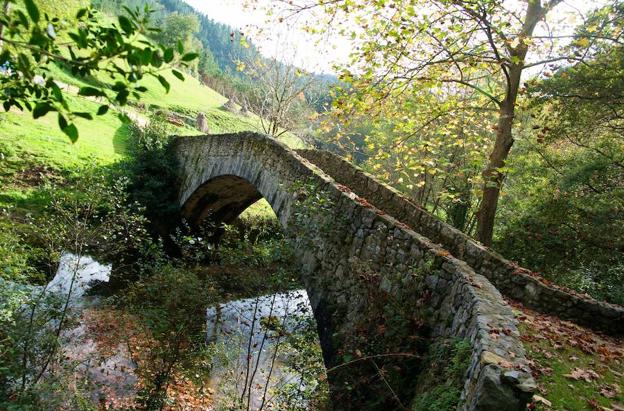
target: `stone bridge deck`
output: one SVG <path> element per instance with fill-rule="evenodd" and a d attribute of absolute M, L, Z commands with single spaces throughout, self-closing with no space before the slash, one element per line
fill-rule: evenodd
<path fill-rule="evenodd" d="M 270 203 L 290 240 L 316 317 L 335 409 L 397 409 L 410 401 L 423 365 L 418 359 L 433 341 L 462 338 L 470 343 L 472 353 L 459 408 L 466 410 L 523 410 L 535 387 L 527 367 L 514 316 L 499 291 L 531 307 L 617 334 L 623 334 L 624 310 L 549 286 L 426 212 L 391 188 L 382 184 L 340 158 L 325 152 L 307 150 L 296 152 L 266 136 L 250 133 L 178 138 L 174 146 L 181 173 L 180 204 L 184 216 L 194 225 L 208 218 L 221 222 L 230 222 L 252 203 L 263 197 Z"/>

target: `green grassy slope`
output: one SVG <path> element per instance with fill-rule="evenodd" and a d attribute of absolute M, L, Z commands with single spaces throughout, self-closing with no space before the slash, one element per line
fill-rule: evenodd
<path fill-rule="evenodd" d="M 129 125 L 120 119 L 118 115 L 112 111 L 105 115 L 98 117 L 92 121 L 77 119 L 77 125 L 80 131 L 80 139 L 73 145 L 58 127 L 56 114 L 51 113 L 37 120 L 33 120 L 29 113 L 17 112 L 4 113 L 0 115 L 0 150 L 5 150 L 5 157 L 16 161 L 20 158 L 27 158 L 34 162 L 64 168 L 70 167 L 93 161 L 104 163 L 114 161 L 119 158 L 125 153 L 129 130 Z M 86 111 L 92 111 L 97 110 L 98 105 L 90 101 L 70 97 L 74 105 L 79 105 Z"/>
<path fill-rule="evenodd" d="M 93 157 L 99 161 L 116 161 L 124 152 L 128 135 L 128 126 L 113 112 L 92 121 L 78 120 L 77 124 L 80 131 L 80 139 L 76 144 L 72 144 L 56 125 L 56 117 L 53 113 L 39 120 L 33 120 L 28 113 L 11 112 L 0 114 L 0 147 L 7 151 L 7 147 L 17 156 L 26 155 L 47 164 L 70 166 L 89 160 Z M 155 78 L 147 78 L 142 82 L 148 89 L 141 101 L 146 106 L 157 107 L 190 113 L 202 111 L 206 113 L 211 133 L 222 133 L 252 130 L 259 130 L 259 122 L 257 118 L 239 115 L 220 109 L 227 99 L 213 90 L 201 84 L 197 79 L 187 75 L 184 81 L 180 81 L 169 72 L 164 74 L 172 86 L 168 94 Z M 76 78 L 57 68 L 51 68 L 53 75 L 64 83 L 79 87 L 89 84 L 87 80 Z M 76 97 L 69 97 L 73 105 L 81 107 L 81 111 L 96 112 L 98 105 L 94 102 Z M 283 138 L 284 143 L 297 147 L 303 144 L 293 135 L 288 135 Z M 189 129 L 182 129 L 179 134 L 196 134 L 199 132 Z"/>

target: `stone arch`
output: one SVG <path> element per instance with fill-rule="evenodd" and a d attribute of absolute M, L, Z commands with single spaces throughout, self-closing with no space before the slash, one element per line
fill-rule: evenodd
<path fill-rule="evenodd" d="M 198 167 L 199 173 L 185 173 L 183 178 L 180 203 L 183 217 L 194 224 L 211 215 L 219 221 L 227 223 L 231 221 L 249 206 L 264 197 L 270 205 L 283 226 L 286 227 L 289 217 L 292 193 L 288 192 L 288 188 L 302 176 L 302 167 L 294 159 L 283 156 L 282 148 L 278 143 L 274 146 L 260 147 L 251 143 L 259 137 L 255 135 L 249 135 L 255 139 L 222 139 L 219 145 L 204 146 L 206 142 L 200 139 L 189 138 L 183 140 L 185 147 L 195 146 L 193 158 L 185 157 L 184 166 Z M 231 156 L 223 156 L 224 151 L 237 154 Z M 204 155 L 216 161 L 206 162 Z"/>
<path fill-rule="evenodd" d="M 470 342 L 471 354 L 460 409 L 468 410 L 523 409 L 535 386 L 527 367 L 513 314 L 496 289 L 486 278 L 474 272 L 467 264 L 452 257 L 450 253 L 353 193 L 346 185 L 337 183 L 328 175 L 293 151 L 267 136 L 253 133 L 177 138 L 173 147 L 180 169 L 180 204 L 184 216 L 197 223 L 209 215 L 227 221 L 260 197 L 267 199 L 285 230 L 296 233 L 290 238 L 319 328 L 319 334 L 326 367 L 342 371 L 329 375 L 335 409 L 367 409 L 362 406 L 377 400 L 375 409 L 396 406 L 388 392 L 375 391 L 373 383 L 361 386 L 353 386 L 360 378 L 373 377 L 380 389 L 385 389 L 368 360 L 356 368 L 349 365 L 351 356 L 383 356 L 408 345 L 422 332 L 427 341 L 457 337 Z M 400 369 L 404 362 L 406 386 L 416 380 L 417 367 L 408 361 L 396 361 L 393 365 Z M 306 205 L 307 198 L 314 198 L 319 192 L 327 200 L 322 207 Z M 315 194 L 299 189 L 309 183 L 314 186 Z M 396 317 L 402 321 L 393 322 L 388 320 Z M 379 402 L 379 392 L 385 396 Z M 380 320 L 382 327 L 375 327 Z"/>
<path fill-rule="evenodd" d="M 264 196 L 248 181 L 244 178 L 234 175 L 224 175 L 215 177 L 201 185 L 192 195 L 182 208 L 182 214 L 190 224 L 195 225 L 208 218 L 228 224 L 230 223 L 248 207 Z"/>

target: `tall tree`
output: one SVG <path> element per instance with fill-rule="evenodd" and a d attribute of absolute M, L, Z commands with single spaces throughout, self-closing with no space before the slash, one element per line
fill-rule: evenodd
<path fill-rule="evenodd" d="M 522 116 L 534 126 L 523 130 L 510 163 L 509 185 L 499 211 L 496 244 L 497 249 L 524 266 L 541 272 L 549 279 L 601 299 L 620 304 L 624 303 L 624 75 L 624 44 L 596 41 L 594 55 L 582 62 L 561 69 L 546 78 L 529 80 L 530 105 L 526 108 L 531 117 Z M 624 28 L 624 4 L 614 9 L 601 10 L 587 18 L 577 32 L 594 31 L 593 26 L 607 14 L 611 20 L 601 31 L 609 36 L 620 36 Z"/>
<path fill-rule="evenodd" d="M 193 37 L 199 31 L 199 20 L 195 15 L 189 14 L 183 14 L 176 12 L 165 15 L 159 22 L 159 26 L 160 30 L 153 35 L 156 40 L 168 47 L 175 47 L 178 42 L 181 42 L 189 47 Z"/>
<path fill-rule="evenodd" d="M 492 143 L 481 177 L 481 200 L 478 212 L 477 238 L 486 245 L 491 244 L 497 206 L 505 174 L 505 164 L 514 142 L 513 128 L 519 97 L 523 92 L 522 83 L 528 69 L 538 70 L 550 64 L 563 64 L 584 59 L 596 38 L 603 37 L 600 24 L 596 24 L 595 30 L 581 37 L 548 31 L 546 24 L 536 33 L 536 29 L 563 0 L 502 1 L 498 0 L 391 0 L 383 1 L 319 0 L 281 1 L 281 16 L 321 10 L 330 30 L 332 21 L 347 21 L 338 28 L 339 33 L 354 39 L 355 46 L 350 64 L 342 70 L 342 79 L 351 84 L 350 91 L 337 101 L 340 114 L 345 117 L 364 112 L 371 115 L 382 114 L 383 101 L 400 95 L 417 93 L 426 90 L 433 93 L 456 94 L 470 90 L 484 96 L 486 104 L 481 108 L 493 108 L 497 113 L 495 124 L 488 124 L 489 117 L 470 107 L 467 117 L 480 122 L 484 134 L 492 130 Z M 581 48 L 573 51 L 561 46 L 575 41 Z"/>

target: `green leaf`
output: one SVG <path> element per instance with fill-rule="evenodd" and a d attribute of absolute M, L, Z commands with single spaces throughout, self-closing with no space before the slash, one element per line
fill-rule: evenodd
<path fill-rule="evenodd" d="M 66 119 L 60 112 L 58 115 L 58 124 L 60 129 L 63 130 L 68 126 L 68 124 Z"/>
<path fill-rule="evenodd" d="M 89 120 L 93 120 L 93 116 L 90 113 L 86 112 L 73 112 L 74 115 L 79 117 L 82 118 Z"/>
<path fill-rule="evenodd" d="M 171 48 L 167 48 L 164 53 L 164 59 L 165 63 L 169 63 L 173 60 L 174 56 L 174 50 Z"/>
<path fill-rule="evenodd" d="M 98 116 L 105 115 L 109 110 L 109 106 L 107 105 L 103 105 L 99 107 L 97 113 Z"/>
<path fill-rule="evenodd" d="M 132 23 L 127 17 L 123 16 L 119 16 L 118 19 L 120 26 L 125 33 L 130 35 L 133 31 L 133 25 Z"/>
<path fill-rule="evenodd" d="M 184 53 L 184 48 L 183 43 L 179 40 L 177 41 L 177 45 L 178 53 L 180 54 Z"/>
<path fill-rule="evenodd" d="M 135 19 L 139 18 L 138 17 L 136 14 L 130 7 L 126 6 L 122 6 L 123 10 L 129 14 L 129 15 Z"/>
<path fill-rule="evenodd" d="M 163 60 L 162 51 L 160 50 L 154 50 L 152 54 L 151 64 L 155 67 L 159 67 L 162 66 Z"/>
<path fill-rule="evenodd" d="M 63 128 L 62 130 L 70 139 L 74 144 L 78 139 L 78 130 L 75 125 L 72 123 Z"/>
<path fill-rule="evenodd" d="M 36 119 L 44 116 L 49 112 L 54 110 L 54 108 L 47 102 L 43 102 L 41 103 L 37 103 L 32 113 L 33 113 L 33 118 Z"/>
<path fill-rule="evenodd" d="M 52 93 L 55 99 L 60 102 L 62 103 L 64 102 L 64 98 L 61 90 L 56 83 L 57 82 L 52 81 L 50 84 L 50 88 L 52 89 Z"/>
<path fill-rule="evenodd" d="M 37 6 L 34 2 L 33 0 L 24 0 L 25 5 L 28 13 L 33 22 L 38 23 L 38 22 L 40 18 L 40 14 L 39 10 Z"/>
<path fill-rule="evenodd" d="M 174 69 L 172 69 L 172 74 L 177 78 L 182 81 L 184 81 L 184 77 L 182 73 Z"/>
<path fill-rule="evenodd" d="M 167 93 L 170 91 L 170 85 L 168 81 L 162 75 L 158 75 L 157 77 L 160 83 L 165 89 Z"/>
<path fill-rule="evenodd" d="M 198 58 L 200 54 L 196 53 L 188 53 L 182 56 L 182 61 L 187 62 L 192 61 Z"/>
<path fill-rule="evenodd" d="M 81 88 L 80 89 L 78 94 L 82 96 L 97 96 L 101 97 L 106 96 L 104 92 L 98 89 L 93 87 L 86 86 Z"/>
<path fill-rule="evenodd" d="M 29 44 L 34 45 L 44 49 L 49 40 L 48 39 L 37 26 L 33 27 L 33 28 L 29 42 Z M 33 53 L 33 58 L 34 56 L 37 61 L 36 54 L 37 53 Z"/>
<path fill-rule="evenodd" d="M 151 62 L 152 58 L 152 49 L 148 47 L 147 47 L 142 51 L 141 56 L 141 64 L 143 65 L 147 65 Z"/>
<path fill-rule="evenodd" d="M 20 10 L 19 9 L 15 12 L 18 17 L 18 19 L 23 26 L 27 29 L 29 29 L 30 25 L 30 23 L 28 19 L 24 13 Z"/>
<path fill-rule="evenodd" d="M 122 106 L 127 104 L 127 101 L 128 97 L 130 94 L 129 90 L 126 88 L 124 88 L 117 93 L 116 100 Z"/>

